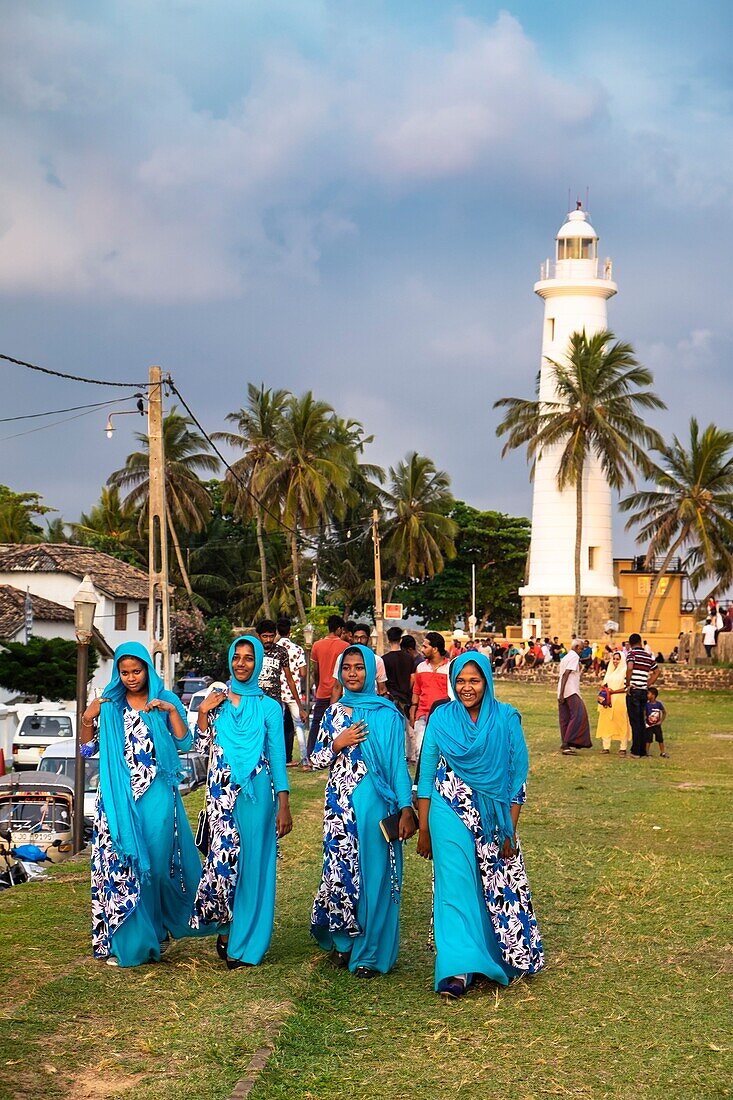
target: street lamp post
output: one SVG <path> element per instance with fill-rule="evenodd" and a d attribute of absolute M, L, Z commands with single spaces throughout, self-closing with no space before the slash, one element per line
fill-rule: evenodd
<path fill-rule="evenodd" d="M 303 629 L 303 634 L 305 643 L 306 657 L 306 696 L 305 703 L 306 711 L 310 714 L 310 698 L 311 676 L 311 651 L 313 643 L 315 629 L 313 623 L 305 622 Z"/>
<path fill-rule="evenodd" d="M 76 745 L 74 783 L 74 806 L 72 844 L 74 854 L 81 852 L 83 845 L 84 802 L 85 780 L 85 762 L 81 752 L 82 719 L 87 703 L 88 661 L 89 646 L 92 636 L 94 616 L 97 600 L 91 578 L 87 574 L 74 596 L 74 621 L 77 644 L 76 711 Z"/>

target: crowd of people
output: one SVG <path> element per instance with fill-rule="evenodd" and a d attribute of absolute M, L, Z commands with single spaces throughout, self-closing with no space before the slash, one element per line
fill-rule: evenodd
<path fill-rule="evenodd" d="M 460 997 L 480 977 L 506 985 L 514 977 L 536 973 L 545 963 L 516 825 L 526 797 L 528 754 L 519 712 L 494 697 L 492 658 L 473 646 L 449 657 L 442 634 L 428 631 L 419 652 L 414 638 L 393 627 L 388 633 L 389 649 L 382 659 L 370 649 L 370 627 L 333 616 L 312 650 L 315 696 L 311 724 L 306 737 L 307 701 L 301 693 L 306 654 L 290 637 L 290 622 L 261 620 L 255 632 L 233 640 L 228 655 L 230 682 L 215 684 L 199 708 L 194 738 L 178 698 L 165 690 L 147 651 L 137 642 L 117 647 L 112 681 L 84 712 L 80 738 L 100 754 L 100 779 L 91 852 L 94 955 L 113 966 L 128 967 L 159 960 L 172 938 L 211 935 L 219 958 L 232 970 L 259 964 L 269 947 L 274 925 L 278 844 L 293 830 L 287 766 L 329 770 L 324 797 L 322 872 L 306 928 L 335 964 L 364 979 L 391 971 L 399 952 L 403 843 L 419 831 L 418 854 L 434 864 L 435 990 L 447 998 Z M 178 754 L 193 745 L 208 758 L 207 787 L 195 840 L 178 793 Z M 296 736 L 301 760 L 292 760 Z"/>

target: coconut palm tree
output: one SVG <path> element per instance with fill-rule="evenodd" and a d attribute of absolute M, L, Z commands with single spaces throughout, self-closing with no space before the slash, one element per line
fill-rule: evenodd
<path fill-rule="evenodd" d="M 394 575 L 391 587 L 405 579 L 422 579 L 433 576 L 442 570 L 446 559 L 454 559 L 456 552 L 454 540 L 459 527 L 448 515 L 454 503 L 448 475 L 438 469 L 430 458 L 411 451 L 397 466 L 389 469 L 389 489 L 383 493 L 387 516 L 384 526 L 384 556 L 391 565 Z"/>
<path fill-rule="evenodd" d="M 195 599 L 181 551 L 178 529 L 199 533 L 206 525 L 211 509 L 209 491 L 200 479 L 199 473 L 216 473 L 220 462 L 210 451 L 208 441 L 195 430 L 191 419 L 181 414 L 174 404 L 163 420 L 163 442 L 165 461 L 165 484 L 168 527 L 173 544 L 180 573 L 192 607 L 195 611 Z M 143 449 L 128 455 L 124 467 L 110 475 L 107 485 L 113 488 L 129 490 L 122 506 L 139 510 L 139 528 L 142 532 L 147 524 L 150 489 L 149 482 L 149 441 L 146 433 L 135 433 Z"/>
<path fill-rule="evenodd" d="M 648 543 L 646 562 L 663 553 L 664 558 L 652 581 L 642 616 L 641 631 L 646 631 L 651 609 L 661 581 L 673 557 L 680 551 L 687 550 L 686 566 L 693 568 L 692 580 L 699 581 L 705 577 L 717 576 L 712 595 L 733 575 L 733 432 L 719 429 L 712 423 L 701 432 L 696 417 L 690 420 L 689 446 L 673 436 L 671 443 L 656 447 L 661 459 L 650 472 L 656 488 L 632 494 L 620 502 L 621 511 L 632 512 L 625 528 L 638 527 L 637 542 Z"/>
<path fill-rule="evenodd" d="M 118 488 L 106 486 L 101 489 L 100 500 L 91 509 L 89 514 L 82 513 L 78 523 L 69 523 L 74 539 L 83 545 L 90 545 L 138 565 L 142 559 L 138 523 L 139 516 L 134 509 L 121 501 Z"/>
<path fill-rule="evenodd" d="M 265 510 L 256 489 L 265 478 L 268 466 L 274 458 L 288 393 L 285 389 L 272 390 L 249 383 L 247 389 L 247 404 L 236 412 L 229 413 L 225 419 L 236 426 L 236 432 L 218 432 L 213 434 L 214 439 L 223 441 L 243 452 L 243 456 L 235 461 L 225 477 L 226 499 L 233 504 L 235 515 L 244 522 L 251 517 L 255 519 L 260 568 L 260 580 L 264 613 L 267 618 L 271 618 L 267 560 L 263 536 Z"/>
<path fill-rule="evenodd" d="M 300 397 L 291 394 L 287 397 L 275 455 L 257 480 L 257 495 L 280 502 L 282 524 L 288 533 L 293 574 L 293 592 L 301 622 L 307 621 L 300 585 L 300 552 L 303 534 L 316 530 L 327 521 L 329 513 L 343 515 L 353 459 L 352 452 L 335 434 L 334 411 L 329 404 L 315 399 L 311 391 Z M 274 522 L 266 515 L 265 527 Z"/>
<path fill-rule="evenodd" d="M 581 557 L 583 522 L 583 475 L 590 460 L 596 457 L 611 488 L 618 490 L 628 482 L 634 483 L 637 469 L 645 473 L 651 465 L 645 450 L 662 445 L 660 436 L 639 412 L 665 408 L 664 402 L 648 387 L 654 382 L 652 373 L 638 363 L 631 345 L 617 341 L 611 331 L 604 330 L 589 336 L 584 331 L 571 334 L 565 363 L 548 360 L 554 372 L 555 401 L 539 400 L 539 373 L 536 399 L 502 398 L 493 407 L 507 410 L 496 430 L 498 436 L 508 435 L 501 454 L 526 445 L 533 472 L 536 461 L 548 448 L 560 448 L 557 479 L 558 490 L 574 487 L 576 496 L 576 516 L 574 570 L 575 597 L 574 606 L 575 633 L 581 634 Z"/>

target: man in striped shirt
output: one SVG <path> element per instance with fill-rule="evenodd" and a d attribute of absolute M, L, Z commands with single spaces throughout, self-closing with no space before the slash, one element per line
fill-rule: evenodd
<path fill-rule="evenodd" d="M 629 650 L 627 657 L 626 685 L 627 689 L 627 710 L 632 732 L 631 757 L 637 759 L 647 755 L 646 732 L 645 726 L 646 714 L 647 691 L 658 678 L 659 670 L 654 657 L 642 647 L 642 638 L 637 632 L 629 636 Z"/>

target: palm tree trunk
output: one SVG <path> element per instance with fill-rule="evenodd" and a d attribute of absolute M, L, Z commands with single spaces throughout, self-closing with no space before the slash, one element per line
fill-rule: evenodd
<path fill-rule="evenodd" d="M 297 543 L 297 535 L 293 529 L 290 537 L 291 551 L 291 556 L 293 571 L 293 591 L 300 618 L 302 624 L 306 624 L 307 618 L 300 588 L 299 573 L 299 559 Z"/>
<path fill-rule="evenodd" d="M 262 518 L 259 506 L 256 511 L 256 531 L 260 562 L 261 582 L 264 617 L 271 619 L 271 614 L 268 586 L 267 564 L 263 537 Z"/>
<path fill-rule="evenodd" d="M 576 484 L 576 532 L 575 539 L 574 572 L 575 595 L 574 602 L 574 629 L 576 636 L 580 636 L 581 600 L 581 561 L 582 539 L 583 505 L 583 470 L 580 471 Z"/>
<path fill-rule="evenodd" d="M 191 586 L 189 577 L 183 561 L 182 553 L 177 533 L 169 512 L 167 510 L 167 523 L 173 544 L 180 573 L 187 592 L 192 613 L 195 619 L 199 625 L 203 626 L 203 617 L 200 610 L 195 603 L 194 594 Z"/>
<path fill-rule="evenodd" d="M 686 537 L 687 533 L 686 527 L 680 534 L 677 539 L 669 549 L 659 570 L 655 575 L 651 585 L 650 590 L 645 603 L 641 619 L 640 632 L 643 635 L 646 630 L 651 608 L 653 602 L 662 579 L 673 556 Z"/>

